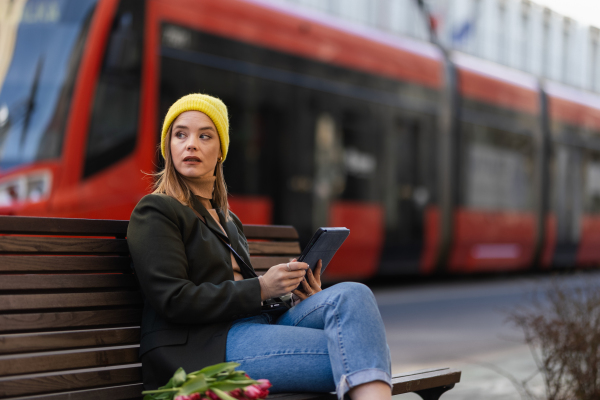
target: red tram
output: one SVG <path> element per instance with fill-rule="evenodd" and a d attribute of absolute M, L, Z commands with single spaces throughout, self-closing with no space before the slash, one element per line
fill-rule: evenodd
<path fill-rule="evenodd" d="M 149 191 L 149 174 L 161 166 L 157 150 L 161 120 L 172 101 L 189 92 L 204 92 L 221 98 L 230 108 L 231 153 L 224 165 L 233 209 L 245 223 L 294 225 L 306 241 L 317 226 L 346 226 L 353 232 L 328 270 L 329 279 L 364 279 L 377 275 L 458 273 L 594 266 L 600 262 L 600 97 L 458 53 L 449 61 L 432 45 L 349 25 L 329 17 L 260 0 L 16 0 L 2 25 L 5 39 L 0 56 L 0 214 L 127 219 L 138 200 Z"/>

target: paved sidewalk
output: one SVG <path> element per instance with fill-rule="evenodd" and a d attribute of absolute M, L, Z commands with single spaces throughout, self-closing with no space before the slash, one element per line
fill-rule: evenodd
<path fill-rule="evenodd" d="M 411 365 L 393 366 L 394 373 L 410 370 L 429 368 L 442 365 L 450 365 L 454 368 L 462 370 L 461 382 L 452 390 L 442 396 L 442 400 L 467 400 L 478 399 L 501 400 L 524 400 L 510 380 L 502 374 L 511 373 L 513 377 L 519 380 L 527 379 L 536 369 L 527 346 L 521 346 L 510 351 L 498 353 L 482 354 L 471 360 L 456 360 L 428 365 Z M 543 383 L 539 373 L 530 382 L 529 387 L 537 394 L 543 394 Z M 413 393 L 395 397 L 395 399 L 414 400 L 421 398 Z M 502 369 L 499 373 L 498 368 Z"/>
<path fill-rule="evenodd" d="M 462 370 L 461 382 L 452 390 L 442 396 L 442 400 L 471 400 L 475 399 L 506 400 L 526 400 L 519 393 L 509 378 L 501 374 L 504 370 L 520 382 L 535 373 L 536 367 L 528 348 L 524 343 L 522 332 L 507 321 L 508 313 L 517 307 L 528 303 L 533 291 L 547 288 L 552 278 L 548 275 L 537 277 L 518 277 L 477 281 L 439 283 L 373 288 L 386 328 L 386 333 L 391 352 L 394 373 L 434 367 L 450 367 Z M 564 284 L 574 285 L 583 280 L 600 282 L 600 272 L 596 271 L 580 276 L 568 276 L 561 278 Z M 530 387 L 539 395 L 543 395 L 543 382 L 539 374 L 530 382 Z M 420 399 L 416 394 L 397 395 L 398 400 Z"/>

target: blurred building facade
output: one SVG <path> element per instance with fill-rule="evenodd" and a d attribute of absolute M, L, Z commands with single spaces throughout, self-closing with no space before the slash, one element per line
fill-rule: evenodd
<path fill-rule="evenodd" d="M 440 39 L 448 48 L 530 73 L 548 79 L 591 91 L 600 92 L 600 28 L 581 24 L 574 20 L 528 0 L 430 0 L 428 3 L 437 23 L 437 29 Z M 288 4 L 292 3 L 393 34 L 427 40 L 428 35 L 424 19 L 417 6 L 416 0 L 271 0 Z"/>

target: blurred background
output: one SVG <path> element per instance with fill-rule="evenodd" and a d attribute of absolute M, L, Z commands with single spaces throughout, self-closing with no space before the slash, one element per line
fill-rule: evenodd
<path fill-rule="evenodd" d="M 356 280 L 373 282 L 388 329 L 396 371 L 446 362 L 468 365 L 480 385 L 458 387 L 445 398 L 490 395 L 489 385 L 500 388 L 496 398 L 519 398 L 508 380 L 496 371 L 487 375 L 473 365 L 513 362 L 517 371 L 527 370 L 526 351 L 516 331 L 506 328 L 500 308 L 514 305 L 535 286 L 529 272 L 545 282 L 551 271 L 591 270 L 600 263 L 600 9 L 596 1 L 458 0 L 103 0 L 0 0 L 0 214 L 113 219 L 127 219 L 139 199 L 150 191 L 152 173 L 161 168 L 158 146 L 160 126 L 169 106 L 182 95 L 197 91 L 221 98 L 229 107 L 231 144 L 225 167 L 232 209 L 244 223 L 294 225 L 305 243 L 319 226 L 346 226 L 353 232 L 325 273 L 328 281 Z M 497 339 L 503 328 L 517 335 L 510 340 Z M 453 349 L 446 357 L 437 343 Z M 508 348 L 518 356 L 503 358 Z M 597 279 L 593 270 L 585 279 Z"/>

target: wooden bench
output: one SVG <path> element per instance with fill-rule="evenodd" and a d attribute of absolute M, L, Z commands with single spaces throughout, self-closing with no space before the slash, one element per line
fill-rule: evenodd
<path fill-rule="evenodd" d="M 142 389 L 141 367 L 138 356 L 142 300 L 136 278 L 132 272 L 126 239 L 128 221 L 0 216 L 0 399 L 45 399 L 49 400 L 140 399 Z M 300 253 L 297 232 L 293 227 L 245 225 L 244 230 L 249 241 L 253 265 L 259 273 Z M 417 392 L 426 400 L 436 399 L 460 380 L 460 371 L 449 369 L 433 369 L 402 374 L 394 376 L 394 394 Z M 332 394 L 279 394 L 269 398 L 293 400 L 308 399 L 336 399 Z"/>

